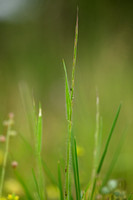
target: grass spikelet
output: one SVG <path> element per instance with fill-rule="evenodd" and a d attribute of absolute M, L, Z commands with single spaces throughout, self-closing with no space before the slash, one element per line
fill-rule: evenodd
<path fill-rule="evenodd" d="M 71 149 L 71 145 L 72 127 L 72 120 L 73 108 L 74 90 L 74 84 L 75 70 L 76 60 L 77 50 L 78 32 L 78 11 L 77 9 L 77 14 L 76 27 L 75 32 L 74 49 L 73 61 L 72 70 L 72 76 L 71 89 L 71 93 L 70 93 L 68 80 L 67 76 L 67 72 L 64 60 L 63 62 L 65 74 L 66 90 L 66 109 L 67 113 L 68 127 L 68 135 L 67 152 L 67 157 L 66 170 L 65 187 L 65 199 L 67 199 L 69 200 L 71 196 L 71 187 L 70 189 L 71 181 L 70 163 Z"/>

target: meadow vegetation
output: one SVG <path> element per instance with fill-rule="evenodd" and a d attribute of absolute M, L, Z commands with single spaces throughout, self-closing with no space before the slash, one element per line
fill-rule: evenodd
<path fill-rule="evenodd" d="M 14 141 L 17 133 L 15 130 L 14 125 L 15 120 L 13 113 L 10 113 L 7 121 L 4 121 L 3 125 L 4 125 L 6 130 L 6 134 L 0 136 L 0 146 L 5 151 L 0 150 L 1 175 L 0 182 L 0 200 L 22 200 L 40 200 L 51 199 L 70 200 L 74 199 L 79 200 L 93 200 L 95 199 L 100 200 L 104 199 L 108 200 L 115 199 L 126 200 L 126 199 L 130 200 L 132 198 L 131 194 L 127 194 L 124 182 L 121 178 L 117 180 L 115 179 L 110 179 L 110 177 L 120 152 L 122 146 L 124 141 L 126 131 L 125 129 L 121 135 L 121 138 L 118 145 L 113 147 L 116 148 L 113 158 L 110 162 L 108 170 L 103 174 L 101 176 L 101 170 L 103 166 L 106 161 L 106 155 L 109 150 L 109 146 L 120 113 L 121 107 L 121 103 L 119 106 L 113 121 L 109 134 L 107 135 L 107 139 L 105 145 L 103 145 L 102 140 L 102 119 L 100 113 L 100 109 L 99 96 L 97 91 L 96 100 L 96 126 L 94 136 L 95 141 L 93 155 L 92 167 L 92 171 L 91 176 L 85 188 L 83 188 L 80 181 L 79 164 L 79 157 L 85 150 L 81 147 L 77 146 L 76 139 L 76 134 L 73 128 L 73 114 L 74 96 L 75 76 L 76 58 L 77 54 L 78 32 L 78 13 L 77 15 L 74 45 L 74 51 L 72 69 L 72 74 L 71 83 L 69 82 L 65 62 L 63 59 L 63 63 L 65 75 L 65 85 L 66 107 L 66 117 L 68 126 L 67 143 L 66 153 L 65 168 L 62 167 L 61 161 L 57 162 L 58 168 L 58 178 L 57 181 L 53 173 L 46 164 L 42 154 L 42 109 L 41 104 L 37 105 L 33 99 L 32 108 L 32 117 L 34 122 L 32 129 L 33 134 L 32 136 L 33 140 L 33 144 L 27 141 L 22 135 L 20 136 L 24 143 L 26 147 L 31 151 L 34 156 L 35 161 L 34 165 L 31 169 L 32 175 L 32 180 L 26 182 L 23 177 L 17 168 L 18 164 L 14 159 L 11 163 L 11 166 L 8 165 L 8 161 L 10 153 L 10 140 L 12 136 Z M 13 168 L 16 179 L 16 183 L 14 180 L 10 180 L 10 183 L 5 181 L 6 171 L 9 166 Z M 15 185 L 13 186 L 19 190 L 12 189 L 9 194 L 6 190 L 7 185 Z M 45 179 L 46 175 L 51 183 L 51 187 L 47 187 Z M 29 182 L 34 182 L 34 186 L 35 187 L 31 188 Z"/>

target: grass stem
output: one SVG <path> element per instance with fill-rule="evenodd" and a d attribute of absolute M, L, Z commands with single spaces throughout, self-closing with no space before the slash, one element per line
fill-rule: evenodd
<path fill-rule="evenodd" d="M 0 197 L 2 197 L 3 189 L 5 175 L 6 165 L 7 165 L 7 161 L 9 150 L 9 143 L 10 137 L 11 125 L 10 120 L 9 118 L 9 122 L 7 130 L 6 144 L 5 148 L 5 152 L 3 164 L 1 176 L 0 185 Z"/>

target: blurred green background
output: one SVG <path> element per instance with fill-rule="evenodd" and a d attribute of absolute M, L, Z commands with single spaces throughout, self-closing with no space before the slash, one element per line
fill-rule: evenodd
<path fill-rule="evenodd" d="M 76 7 L 79 6 L 79 32 L 78 51 L 76 71 L 76 83 L 74 113 L 74 129 L 78 144 L 85 149 L 85 153 L 79 160 L 81 180 L 83 187 L 89 180 L 91 172 L 95 126 L 96 100 L 96 89 L 98 90 L 100 101 L 100 112 L 103 119 L 103 144 L 105 144 L 106 138 L 112 124 L 119 103 L 122 102 L 122 109 L 104 166 L 103 171 L 106 170 L 113 155 L 114 147 L 118 144 L 121 135 L 126 126 L 128 126 L 128 130 L 121 153 L 112 175 L 112 178 L 117 178 L 126 179 L 128 190 L 132 192 L 133 183 L 132 179 L 133 175 L 133 161 L 132 157 L 133 147 L 132 143 L 133 139 L 133 83 L 133 2 L 126 0 L 108 0 L 96 1 L 86 0 L 72 1 L 58 0 L 54 1 L 50 0 L 36 0 L 18 1 L 0 0 L 0 121 L 1 125 L 0 128 L 1 134 L 4 130 L 2 124 L 3 120 L 7 118 L 7 114 L 11 111 L 15 113 L 16 127 L 17 132 L 22 134 L 31 141 L 30 130 L 20 94 L 19 85 L 27 84 L 30 92 L 34 95 L 36 102 L 41 101 L 43 108 L 44 130 L 44 136 L 43 140 L 44 144 L 43 152 L 43 156 L 47 164 L 56 176 L 57 172 L 57 161 L 60 159 L 65 159 L 67 131 L 67 123 L 65 117 L 65 86 L 64 73 L 62 63 L 62 57 L 66 61 L 69 77 L 71 76 L 71 71 L 73 52 L 73 45 L 76 15 Z M 33 154 L 26 150 L 24 143 L 19 138 L 12 140 L 11 149 L 14 159 L 18 159 L 20 171 L 25 174 L 32 165 L 29 161 Z"/>

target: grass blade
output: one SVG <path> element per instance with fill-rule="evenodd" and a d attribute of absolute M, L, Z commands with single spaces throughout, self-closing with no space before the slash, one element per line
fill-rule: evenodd
<path fill-rule="evenodd" d="M 79 172 L 78 165 L 77 150 L 76 141 L 72 133 L 72 161 L 73 165 L 74 179 L 75 183 L 76 195 L 76 199 L 79 200 L 81 199 L 81 191 L 80 187 Z"/>
<path fill-rule="evenodd" d="M 63 200 L 64 199 L 63 195 L 63 191 L 62 184 L 61 175 L 60 162 L 58 162 L 58 180 L 60 193 L 60 200 Z"/>
<path fill-rule="evenodd" d="M 39 112 L 37 122 L 36 137 L 36 156 L 37 168 L 38 172 L 37 176 L 38 178 L 38 182 L 40 194 L 41 200 L 44 200 L 46 196 L 44 188 L 45 188 L 43 169 L 42 161 L 41 157 L 42 141 L 42 113 L 41 104 L 39 104 Z"/>
<path fill-rule="evenodd" d="M 65 74 L 65 88 L 66 102 L 66 106 L 67 116 L 67 120 L 70 120 L 70 93 L 68 79 L 66 67 L 65 62 L 63 59 L 63 63 Z"/>
<path fill-rule="evenodd" d="M 78 6 L 77 8 L 77 12 L 76 25 L 75 32 L 74 47 L 73 59 L 72 74 L 72 78 L 71 93 L 71 101 L 73 101 L 74 89 L 74 84 L 75 80 L 74 82 L 75 78 L 75 69 L 77 57 L 77 50 L 78 36 Z"/>
<path fill-rule="evenodd" d="M 39 113 L 37 123 L 37 131 L 36 135 L 37 139 L 37 153 L 40 154 L 41 153 L 42 139 L 42 111 L 40 103 L 39 105 Z"/>
<path fill-rule="evenodd" d="M 68 136 L 67 151 L 67 162 L 66 171 L 65 186 L 65 195 L 66 199 L 70 199 L 70 160 L 71 144 L 71 122 L 70 118 L 71 120 L 70 114 L 71 116 L 71 105 L 70 98 L 69 85 L 68 81 L 66 68 L 64 60 L 63 61 L 63 62 L 65 74 L 66 90 L 65 88 L 66 102 L 66 109 L 67 113 L 68 127 Z"/>
<path fill-rule="evenodd" d="M 109 166 L 109 168 L 106 174 L 105 175 L 104 179 L 103 180 L 102 186 L 104 186 L 109 179 L 110 176 L 116 163 L 121 150 L 124 142 L 125 136 L 125 132 L 126 134 L 127 130 L 128 129 L 124 130 L 119 143 L 117 146 L 117 147 L 112 160 Z"/>
<path fill-rule="evenodd" d="M 5 175 L 6 171 L 7 161 L 9 150 L 10 137 L 11 125 L 10 123 L 11 119 L 9 119 L 9 123 L 7 129 L 6 143 L 5 148 L 5 153 L 3 161 L 2 172 L 1 170 L 0 185 L 0 199 L 2 196 L 4 183 Z"/>
<path fill-rule="evenodd" d="M 47 163 L 43 160 L 42 162 L 44 171 L 47 176 L 50 180 L 52 184 L 58 186 L 58 184 L 55 178 L 46 164 Z"/>
<path fill-rule="evenodd" d="M 121 108 L 121 104 L 120 104 L 116 115 L 114 121 L 110 132 L 105 146 L 104 151 L 101 158 L 97 171 L 97 174 L 99 174 L 101 170 L 104 160 L 105 157 L 108 149 L 109 145 L 113 132 L 116 125 L 117 119 L 118 119 Z"/>
<path fill-rule="evenodd" d="M 33 200 L 33 198 L 26 184 L 25 183 L 25 182 L 22 177 L 19 173 L 15 171 L 15 174 L 19 182 L 23 188 L 26 196 L 28 200 Z"/>
<path fill-rule="evenodd" d="M 102 145 L 102 140 L 103 126 L 103 122 L 102 117 L 100 117 L 100 122 L 99 133 L 99 137 L 98 141 L 99 139 L 98 144 L 98 158 L 100 158 L 100 154 Z"/>
<path fill-rule="evenodd" d="M 32 168 L 32 173 L 34 181 L 36 188 L 37 193 L 38 195 L 38 199 L 42 200 L 41 199 L 40 192 L 38 183 L 36 177 L 34 170 Z"/>
<path fill-rule="evenodd" d="M 117 119 L 118 119 L 121 108 L 121 103 L 118 108 L 118 110 L 116 114 L 115 118 L 113 122 L 113 124 L 108 137 L 107 140 L 107 142 L 106 142 L 104 150 L 100 161 L 98 166 L 97 171 L 93 185 L 92 190 L 91 196 L 91 200 L 93 199 L 93 197 L 95 189 L 97 177 L 98 176 L 100 172 L 105 158 L 109 145 L 113 132 L 116 125 Z"/>

